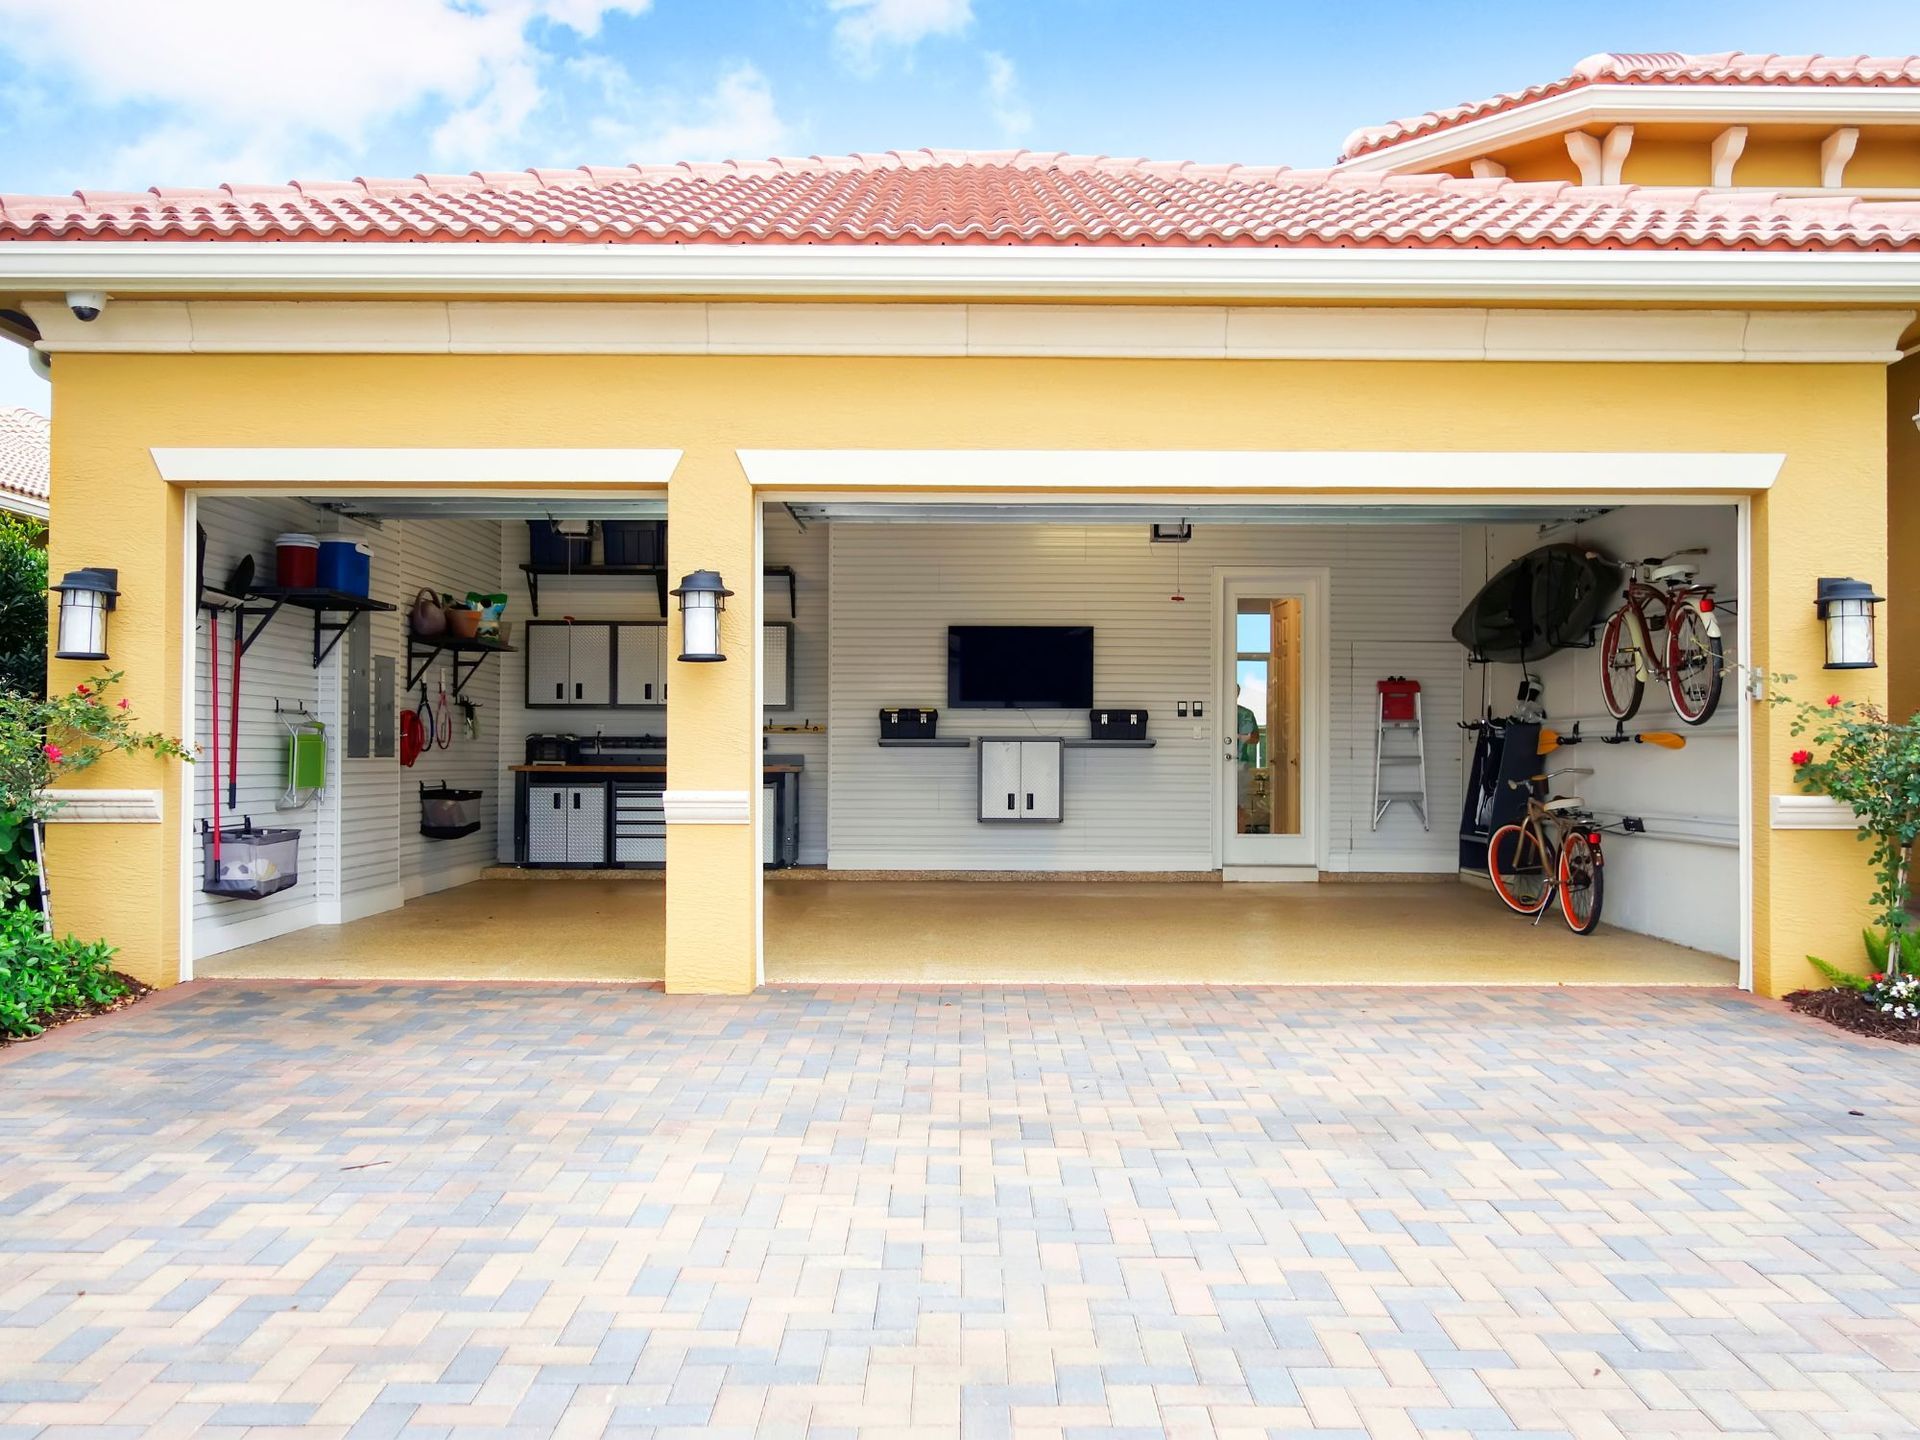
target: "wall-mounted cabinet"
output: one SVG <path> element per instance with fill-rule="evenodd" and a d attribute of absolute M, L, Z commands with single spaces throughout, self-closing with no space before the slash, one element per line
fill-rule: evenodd
<path fill-rule="evenodd" d="M 979 820 L 984 823 L 1059 823 L 1063 817 L 1062 797 L 1063 741 L 1060 737 L 982 737 L 979 742 Z"/>
<path fill-rule="evenodd" d="M 619 623 L 614 626 L 614 704 L 621 708 L 665 706 L 670 657 L 668 652 L 667 625 L 657 622 Z"/>
<path fill-rule="evenodd" d="M 526 654 L 525 704 L 528 709 L 586 708 L 609 709 L 664 708 L 674 659 L 670 628 L 661 621 L 528 621 L 522 646 Z M 763 625 L 761 650 L 766 709 L 793 708 L 793 625 L 788 621 Z"/>
<path fill-rule="evenodd" d="M 612 701 L 612 625 L 605 623 L 530 622 L 525 626 L 523 643 L 527 654 L 525 702 L 528 708 L 607 707 Z"/>

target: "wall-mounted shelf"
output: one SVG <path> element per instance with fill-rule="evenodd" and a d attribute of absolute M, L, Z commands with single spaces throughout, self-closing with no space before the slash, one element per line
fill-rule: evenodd
<path fill-rule="evenodd" d="M 1068 739 L 1064 742 L 1067 749 L 1130 749 L 1135 750 L 1156 748 L 1157 741 L 1150 739 Z"/>
<path fill-rule="evenodd" d="M 427 670 L 440 655 L 451 656 L 454 673 L 453 697 L 460 697 L 465 686 L 490 655 L 512 653 L 512 647 L 497 640 L 478 638 L 467 639 L 448 636 L 425 639 L 408 634 L 408 690 L 420 683 Z"/>
<path fill-rule="evenodd" d="M 884 748 L 969 748 L 974 742 L 969 738 L 952 738 L 928 737 L 926 738 L 882 738 L 877 740 L 877 745 Z"/>
<path fill-rule="evenodd" d="M 204 589 L 201 598 L 203 608 L 233 612 L 241 629 L 240 651 L 243 655 L 285 606 L 308 610 L 313 616 L 312 665 L 317 668 L 361 615 L 377 612 L 393 612 L 397 606 L 352 593 L 322 588 L 255 587 L 242 598 L 218 590 Z"/>
<path fill-rule="evenodd" d="M 539 617 L 539 577 L 544 576 L 592 578 L 613 577 L 650 578 L 654 580 L 662 617 L 668 614 L 668 571 L 666 567 L 654 565 L 554 565 L 526 563 L 519 566 L 525 576 L 532 617 Z M 797 578 L 791 566 L 767 566 L 762 570 L 765 578 L 785 580 L 789 598 L 789 617 L 795 616 L 797 611 Z"/>

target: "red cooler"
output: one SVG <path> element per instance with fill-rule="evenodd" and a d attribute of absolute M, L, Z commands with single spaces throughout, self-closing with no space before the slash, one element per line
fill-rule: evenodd
<path fill-rule="evenodd" d="M 279 587 L 301 589 L 314 588 L 317 584 L 319 541 L 314 535 L 300 533 L 287 533 L 276 536 L 275 547 L 276 582 Z"/>

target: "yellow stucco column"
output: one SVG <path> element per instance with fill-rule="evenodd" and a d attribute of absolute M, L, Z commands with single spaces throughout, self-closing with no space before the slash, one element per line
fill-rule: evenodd
<path fill-rule="evenodd" d="M 48 661 L 50 691 L 68 690 L 99 672 L 125 672 L 114 698 L 126 698 L 140 728 L 180 734 L 184 497 L 160 479 L 146 450 L 118 444 L 106 419 L 113 400 L 106 389 L 88 385 L 89 371 L 62 358 L 52 432 L 52 518 L 48 559 L 51 578 L 87 564 L 117 568 L 120 597 L 109 622 L 107 662 Z M 115 966 L 147 984 L 168 985 L 179 979 L 180 885 L 179 816 L 188 799 L 182 762 L 143 756 L 110 756 L 71 777 L 61 788 L 159 791 L 161 823 L 49 824 L 47 874 L 56 927 L 83 939 L 105 938 L 118 947 Z M 51 622 L 58 596 L 48 596 Z"/>
<path fill-rule="evenodd" d="M 676 578 L 701 568 L 718 572 L 734 593 L 721 620 L 722 664 L 669 663 L 665 979 L 669 992 L 735 994 L 753 991 L 759 980 L 761 866 L 752 818 L 760 806 L 762 727 L 756 705 L 759 638 L 757 516 L 753 492 L 731 449 L 688 450 L 668 486 L 669 571 Z M 676 605 L 667 631 L 676 656 L 684 643 Z"/>
<path fill-rule="evenodd" d="M 1813 445 L 1788 460 L 1773 490 L 1754 499 L 1751 593 L 1740 597 L 1754 665 L 1762 673 L 1797 677 L 1780 692 L 1821 702 L 1831 695 L 1885 704 L 1888 694 L 1888 670 L 1824 670 L 1824 631 L 1814 611 L 1817 581 L 1822 575 L 1853 576 L 1879 584 L 1887 574 L 1884 454 L 1876 430 L 1878 397 L 1869 389 L 1857 411 L 1826 417 L 1843 428 L 1828 447 Z M 1860 930 L 1872 911 L 1870 849 L 1851 829 L 1773 829 L 1772 796 L 1800 794 L 1790 756 L 1811 741 L 1792 735 L 1790 707 L 1762 703 L 1754 708 L 1753 743 L 1754 989 L 1772 997 L 1822 982 L 1807 961 L 1809 954 L 1856 971 L 1865 963 Z"/>

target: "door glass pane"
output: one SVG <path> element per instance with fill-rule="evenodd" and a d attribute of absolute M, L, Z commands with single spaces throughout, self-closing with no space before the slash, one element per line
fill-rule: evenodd
<path fill-rule="evenodd" d="M 1239 600 L 1235 620 L 1236 654 L 1233 661 L 1236 696 L 1234 763 L 1236 786 L 1236 833 L 1244 835 L 1296 835 L 1301 833 L 1300 674 L 1300 602 L 1294 598 L 1248 598 Z"/>

